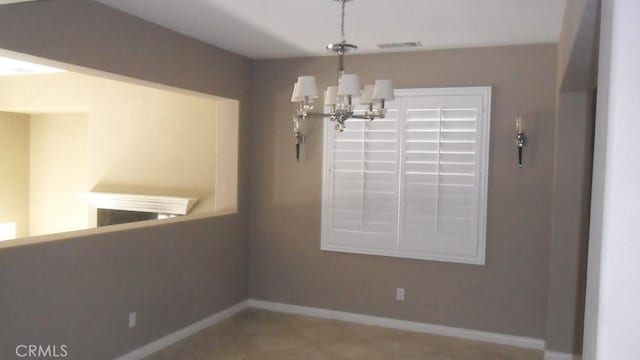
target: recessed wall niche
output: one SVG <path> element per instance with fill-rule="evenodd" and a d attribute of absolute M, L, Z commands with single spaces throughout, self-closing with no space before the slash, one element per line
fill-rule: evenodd
<path fill-rule="evenodd" d="M 98 224 L 97 208 L 88 201 L 86 193 L 97 192 L 197 198 L 198 202 L 186 216 L 204 216 L 235 211 L 237 204 L 237 169 L 238 101 L 151 84 L 84 74 L 77 72 L 64 71 L 42 74 L 0 76 L 0 160 L 7 165 L 0 173 L 0 198 L 7 199 L 0 204 L 0 223 L 15 223 L 17 238 L 95 228 Z"/>

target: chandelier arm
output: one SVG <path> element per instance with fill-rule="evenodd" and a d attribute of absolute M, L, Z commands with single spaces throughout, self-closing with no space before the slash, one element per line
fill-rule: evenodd
<path fill-rule="evenodd" d="M 314 119 L 315 118 L 322 118 L 331 117 L 335 115 L 333 114 L 318 113 L 312 112 L 307 112 L 309 113 L 302 114 L 298 114 L 297 117 L 301 119 L 304 118 Z"/>
<path fill-rule="evenodd" d="M 384 115 L 379 114 L 363 115 L 358 115 L 346 113 L 336 113 L 332 114 L 322 113 L 308 113 L 302 114 L 296 116 L 300 119 L 306 118 L 310 119 L 338 117 L 342 117 L 344 120 L 353 119 L 359 119 L 372 120 L 376 118 L 384 118 Z"/>
<path fill-rule="evenodd" d="M 357 119 L 372 120 L 381 116 L 377 115 L 351 115 L 349 118 Z"/>

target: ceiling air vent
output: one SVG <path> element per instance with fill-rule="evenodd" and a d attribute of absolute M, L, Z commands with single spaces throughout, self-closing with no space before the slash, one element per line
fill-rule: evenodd
<path fill-rule="evenodd" d="M 416 41 L 412 42 L 407 42 L 391 43 L 387 43 L 379 44 L 377 45 L 379 49 L 400 49 L 413 48 L 422 47 L 422 45 L 419 41 Z"/>

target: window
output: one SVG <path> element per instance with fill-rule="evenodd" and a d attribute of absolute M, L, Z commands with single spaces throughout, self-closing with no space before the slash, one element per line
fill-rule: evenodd
<path fill-rule="evenodd" d="M 477 264 L 484 264 L 491 91 L 489 87 L 414 89 L 396 90 L 396 100 L 389 103 L 386 118 L 367 121 L 354 119 L 348 120 L 346 132 L 336 133 L 329 121 L 325 122 L 322 229 L 321 249 L 325 250 Z"/>
<path fill-rule="evenodd" d="M 11 240 L 15 239 L 16 237 L 16 223 L 14 222 L 8 222 L 4 223 L 0 223 L 0 241 Z"/>

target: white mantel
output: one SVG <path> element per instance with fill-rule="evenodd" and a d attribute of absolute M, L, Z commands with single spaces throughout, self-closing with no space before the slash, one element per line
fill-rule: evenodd
<path fill-rule="evenodd" d="M 185 197 L 163 196 L 117 193 L 90 192 L 83 195 L 88 199 L 91 204 L 97 208 L 119 210 L 146 212 L 181 215 L 186 215 L 198 201 L 198 198 Z"/>

